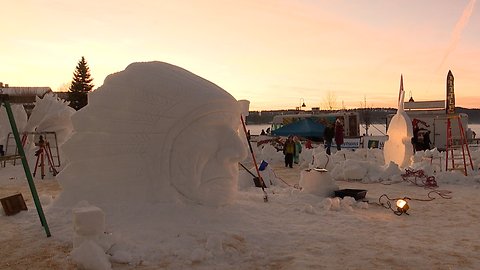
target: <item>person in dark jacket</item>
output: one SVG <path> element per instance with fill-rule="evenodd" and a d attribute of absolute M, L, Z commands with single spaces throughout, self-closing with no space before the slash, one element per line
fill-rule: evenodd
<path fill-rule="evenodd" d="M 296 149 L 296 145 L 294 141 L 292 136 L 289 136 L 286 141 L 284 145 L 283 152 L 285 156 L 285 167 L 288 167 L 293 168 L 293 159 Z"/>
<path fill-rule="evenodd" d="M 414 154 L 417 150 L 419 150 L 418 136 L 419 130 L 418 126 L 414 127 L 413 128 L 413 136 L 411 140 L 411 142 L 413 146 L 413 150 Z"/>
<path fill-rule="evenodd" d="M 329 155 L 331 155 L 331 147 L 332 143 L 335 133 L 334 129 L 333 124 L 328 124 L 325 129 L 324 132 L 324 138 L 326 153 Z"/>
<path fill-rule="evenodd" d="M 430 150 L 431 148 L 430 131 L 428 131 L 423 134 L 423 149 L 426 150 Z"/>
<path fill-rule="evenodd" d="M 343 144 L 344 140 L 344 129 L 343 125 L 340 120 L 341 119 L 337 119 L 335 123 L 335 141 L 337 146 L 337 150 L 341 151 L 341 145 Z"/>

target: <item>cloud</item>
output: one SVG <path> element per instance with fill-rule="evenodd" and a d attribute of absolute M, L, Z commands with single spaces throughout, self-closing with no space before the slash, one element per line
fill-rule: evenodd
<path fill-rule="evenodd" d="M 437 69 L 437 71 L 441 69 L 446 60 L 452 51 L 454 51 L 459 41 L 460 41 L 461 35 L 468 22 L 470 17 L 473 12 L 476 0 L 471 0 L 467 5 L 464 10 L 462 15 L 455 26 L 455 27 L 453 31 L 451 40 L 446 52 L 440 64 Z"/>

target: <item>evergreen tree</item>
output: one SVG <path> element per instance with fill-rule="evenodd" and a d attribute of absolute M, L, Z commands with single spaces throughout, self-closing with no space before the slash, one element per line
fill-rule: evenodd
<path fill-rule="evenodd" d="M 88 97 L 87 96 L 89 91 L 91 91 L 94 86 L 91 82 L 94 80 L 89 76 L 91 76 L 89 68 L 87 63 L 83 55 L 80 61 L 79 61 L 73 74 L 73 79 L 69 89 L 69 93 L 68 98 L 70 102 L 70 106 L 76 110 L 80 109 L 87 105 L 88 101 Z"/>

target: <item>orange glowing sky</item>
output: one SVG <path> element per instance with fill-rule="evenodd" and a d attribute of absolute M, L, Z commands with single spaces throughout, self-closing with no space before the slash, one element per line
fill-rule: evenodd
<path fill-rule="evenodd" d="M 308 109 L 312 107 L 325 108 L 328 93 L 333 93 L 338 107 L 360 107 L 365 98 L 369 107 L 396 107 L 400 77 L 403 73 L 407 100 L 411 93 L 416 101 L 445 99 L 445 83 L 448 70 L 452 70 L 455 77 L 455 92 L 458 106 L 480 109 L 480 8 L 475 0 L 416 0 L 394 1 L 372 0 L 354 1 L 344 0 L 261 0 L 200 0 L 196 1 L 146 0 L 141 1 L 121 0 L 85 0 L 81 2 L 60 0 L 18 0 L 2 2 L 0 56 L 0 81 L 11 86 L 48 86 L 55 90 L 70 82 L 77 62 L 85 55 L 97 88 L 107 75 L 122 70 L 132 62 L 159 60 L 180 66 L 219 85 L 238 99 L 251 100 L 250 110 L 295 108 L 304 100 Z"/>

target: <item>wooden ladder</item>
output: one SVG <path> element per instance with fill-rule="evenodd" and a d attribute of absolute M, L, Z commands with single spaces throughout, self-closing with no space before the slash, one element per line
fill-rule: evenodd
<path fill-rule="evenodd" d="M 463 171 L 464 175 L 467 176 L 467 166 L 470 166 L 473 171 L 473 164 L 470 153 L 463 126 L 459 115 L 455 114 L 447 117 L 447 131 L 446 154 L 446 171 L 458 170 Z M 456 121 L 454 120 L 458 120 L 459 136 L 452 136 L 452 121 Z M 451 167 L 448 165 L 451 164 Z"/>

